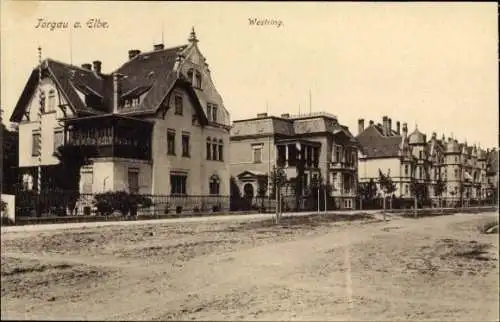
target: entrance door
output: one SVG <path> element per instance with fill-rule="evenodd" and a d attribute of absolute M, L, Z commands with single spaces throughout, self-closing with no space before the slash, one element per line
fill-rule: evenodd
<path fill-rule="evenodd" d="M 244 189 L 244 194 L 243 198 L 245 202 L 244 208 L 245 206 L 246 210 L 250 210 L 252 205 L 252 203 L 254 196 L 254 188 L 252 184 L 250 183 L 246 183 L 244 186 L 243 191 Z"/>

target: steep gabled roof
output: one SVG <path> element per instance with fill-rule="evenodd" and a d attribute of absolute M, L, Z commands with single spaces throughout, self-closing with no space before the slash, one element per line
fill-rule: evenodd
<path fill-rule="evenodd" d="M 399 148 L 402 138 L 400 135 L 396 135 L 386 136 L 381 133 L 383 133 L 382 128 L 375 125 L 371 125 L 356 137 L 357 141 L 359 142 L 360 148 L 364 155 L 368 158 L 380 158 L 399 157 Z"/>
<path fill-rule="evenodd" d="M 107 82 L 106 81 L 107 75 L 98 75 L 92 71 L 75 66 L 70 65 L 51 59 L 46 59 L 42 64 L 43 73 L 49 77 L 56 85 L 72 109 L 76 112 L 88 114 L 99 114 L 107 111 L 109 102 L 103 99 L 101 106 L 94 108 L 88 108 L 78 95 L 76 89 L 91 92 L 101 97 L 105 97 Z M 39 65 L 32 70 L 28 80 L 11 116 L 10 121 L 15 122 L 19 122 L 39 82 Z"/>
<path fill-rule="evenodd" d="M 208 124 L 208 120 L 202 107 L 196 92 L 182 74 L 178 73 L 174 68 L 178 55 L 184 51 L 188 45 L 183 45 L 165 49 L 142 53 L 126 62 L 110 75 L 102 74 L 97 74 L 93 71 L 49 59 L 42 62 L 44 73 L 50 77 L 66 100 L 76 113 L 87 115 L 111 113 L 113 109 L 113 78 L 112 74 L 116 73 L 120 74 L 120 99 L 147 94 L 138 106 L 119 111 L 120 114 L 139 114 L 156 112 L 175 85 L 186 89 L 195 108 L 201 124 Z M 11 121 L 19 122 L 38 84 L 38 65 L 32 72 L 11 117 Z M 101 99 L 101 104 L 97 106 L 87 107 L 84 101 L 80 99 L 78 92 L 87 95 L 92 95 Z"/>
<path fill-rule="evenodd" d="M 148 91 L 144 99 L 141 104 L 125 111 L 126 113 L 135 112 L 155 112 L 176 83 L 177 79 L 182 76 L 177 74 L 174 68 L 178 55 L 188 47 L 184 45 L 150 52 L 141 53 L 125 63 L 115 71 L 123 76 L 120 80 L 120 87 L 121 93 L 130 95 L 131 92 L 144 90 Z"/>
<path fill-rule="evenodd" d="M 151 86 L 160 78 L 173 72 L 174 67 L 176 60 L 178 54 L 187 48 L 187 44 L 186 45 L 178 46 L 150 52 L 145 52 L 138 55 L 126 62 L 115 71 L 125 76 L 120 82 L 121 88 L 121 92 L 125 93 L 141 86 Z"/>

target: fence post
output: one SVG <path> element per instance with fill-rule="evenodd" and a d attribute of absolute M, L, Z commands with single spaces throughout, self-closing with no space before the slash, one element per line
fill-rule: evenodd
<path fill-rule="evenodd" d="M 417 218 L 417 209 L 418 205 L 417 198 L 415 195 L 414 200 L 414 217 Z"/>
<path fill-rule="evenodd" d="M 383 218 L 385 222 L 386 219 L 386 196 L 384 192 L 383 201 Z"/>
<path fill-rule="evenodd" d="M 279 217 L 279 193 L 278 186 L 276 183 L 275 188 L 276 186 L 275 190 L 276 196 L 275 194 L 276 204 L 275 208 L 276 216 L 275 221 L 277 225 L 279 221 L 278 215 Z"/>
<path fill-rule="evenodd" d="M 327 211 L 327 188 L 325 184 L 324 193 L 324 199 L 325 197 L 324 202 L 325 207 L 324 211 L 326 215 Z"/>
<path fill-rule="evenodd" d="M 317 194 L 317 212 L 319 215 L 320 211 L 320 190 L 319 185 L 318 183 Z"/>

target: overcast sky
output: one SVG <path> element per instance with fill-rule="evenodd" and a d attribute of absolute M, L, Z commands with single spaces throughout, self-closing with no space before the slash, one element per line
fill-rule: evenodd
<path fill-rule="evenodd" d="M 416 125 L 430 136 L 432 131 L 472 143 L 478 142 L 484 147 L 498 146 L 498 104 L 497 3 L 328 3 L 270 3 L 234 2 L 230 3 L 148 2 L 23 2 L 1 1 L 1 101 L 5 119 L 9 117 L 24 87 L 31 70 L 37 63 L 37 45 L 43 46 L 43 56 L 79 65 L 101 59 L 103 72 L 110 72 L 126 60 L 128 49 L 152 50 L 153 44 L 162 41 L 162 24 L 165 46 L 185 44 L 193 25 L 199 38 L 199 45 L 211 69 L 213 78 L 233 120 L 255 116 L 259 112 L 265 112 L 268 104 L 270 114 L 293 113 L 312 111 L 326 111 L 335 115 L 357 135 L 357 118 L 379 122 L 384 114 L 394 121 L 408 122 L 410 133 Z M 54 31 L 35 29 L 39 18 L 54 21 L 66 21 L 71 27 L 76 20 L 85 23 L 88 19 L 97 18 L 110 24 L 108 29 L 89 29 L 85 26 L 71 32 L 72 47 L 69 28 Z M 251 26 L 248 18 L 281 20 L 283 25 Z M 312 95 L 312 106 L 309 106 L 309 89 Z"/>

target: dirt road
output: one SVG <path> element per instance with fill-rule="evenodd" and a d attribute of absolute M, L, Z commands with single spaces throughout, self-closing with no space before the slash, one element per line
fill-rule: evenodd
<path fill-rule="evenodd" d="M 496 213 L 476 215 L 459 215 L 413 219 L 394 218 L 387 222 L 368 217 L 355 220 L 337 221 L 349 217 L 326 218 L 290 217 L 279 227 L 272 225 L 271 220 L 259 221 L 188 222 L 171 224 L 94 227 L 68 231 L 24 232 L 2 232 L 2 319 L 9 319 L 198 320 L 473 320 L 489 321 L 498 320 L 498 235 L 486 235 L 479 232 L 478 225 L 496 218 Z"/>

